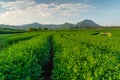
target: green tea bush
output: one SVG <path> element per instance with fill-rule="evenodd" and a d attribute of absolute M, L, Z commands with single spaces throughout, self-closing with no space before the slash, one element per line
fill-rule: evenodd
<path fill-rule="evenodd" d="M 42 66 L 46 64 L 48 62 L 49 58 L 49 49 L 48 36 L 38 36 L 40 37 L 36 37 L 26 41 L 20 42 L 17 44 L 15 44 L 10 47 L 6 49 L 1 52 L 0 53 L 0 80 L 39 80 L 41 77 L 42 79 L 41 74 L 43 73 Z"/>
<path fill-rule="evenodd" d="M 69 33 L 67 33 L 62 36 L 56 35 L 58 36 L 54 36 L 54 48 L 55 52 L 54 59 L 54 65 L 53 63 L 54 68 L 52 72 L 52 79 L 55 80 L 119 80 L 120 78 L 120 74 L 119 55 L 120 57 L 119 50 L 120 46 L 119 45 L 120 42 L 119 41 L 120 39 L 117 37 L 111 37 L 111 38 L 100 36 L 92 36 L 88 33 L 77 33 L 81 35 L 72 36 L 72 35 L 69 36 L 65 35 Z M 117 39 L 118 41 L 116 42 L 115 40 Z M 119 44 L 116 44 L 117 43 Z"/>

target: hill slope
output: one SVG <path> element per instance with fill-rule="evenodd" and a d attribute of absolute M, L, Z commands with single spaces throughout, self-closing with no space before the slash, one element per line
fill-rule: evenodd
<path fill-rule="evenodd" d="M 66 23 L 59 25 L 58 25 L 57 29 L 71 29 L 76 25 L 69 23 L 66 22 Z"/>
<path fill-rule="evenodd" d="M 83 27 L 81 28 L 86 27 L 99 27 L 101 26 L 97 24 L 91 20 L 85 19 L 87 20 L 84 20 L 80 22 L 79 21 L 76 25 L 76 27 L 80 27 L 78 28 Z"/>

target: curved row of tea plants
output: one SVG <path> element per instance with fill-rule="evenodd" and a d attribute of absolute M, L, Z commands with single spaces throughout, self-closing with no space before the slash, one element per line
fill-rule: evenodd
<path fill-rule="evenodd" d="M 21 33 L 17 34 L 8 34 L 0 35 L 0 44 L 1 42 L 0 46 L 0 50 L 1 50 L 5 47 L 9 46 L 9 45 L 17 43 L 24 40 L 27 40 L 33 37 L 38 36 L 41 34 L 39 33 Z"/>
<path fill-rule="evenodd" d="M 109 38 L 105 38 L 100 36 L 96 37 L 89 35 L 79 35 L 77 34 L 76 36 L 71 33 L 67 34 L 67 35 L 65 34 L 61 36 L 55 36 L 54 39 L 54 48 L 55 52 L 54 59 L 54 68 L 52 72 L 52 79 L 55 80 L 119 80 L 120 78 L 120 58 L 120 53 L 118 52 L 120 47 L 120 45 L 118 49 L 118 45 L 116 45 L 114 41 L 113 41 Z M 114 43 L 114 48 L 115 46 L 117 49 L 111 48 L 108 48 L 113 45 L 110 45 Z M 108 43 L 112 43 L 109 45 Z M 107 46 L 108 44 L 108 47 L 105 47 Z"/>
<path fill-rule="evenodd" d="M 30 40 L 22 41 L 17 44 L 12 45 L 11 47 L 7 48 L 6 49 L 1 51 L 0 54 L 0 80 L 38 80 L 42 78 L 41 74 L 45 71 L 42 70 L 42 66 L 43 66 L 48 62 L 49 58 L 49 47 L 50 45 L 48 40 L 49 36 L 50 35 L 41 35 L 43 36 L 39 36 L 31 39 Z"/>
<path fill-rule="evenodd" d="M 18 43 L 20 41 L 29 39 L 33 37 L 38 36 L 41 34 L 39 33 L 20 33 L 18 34 L 17 34 L 8 38 L 6 42 L 7 44 L 11 44 Z"/>

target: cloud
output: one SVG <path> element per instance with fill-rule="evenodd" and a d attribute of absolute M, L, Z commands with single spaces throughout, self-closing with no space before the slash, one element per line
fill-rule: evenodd
<path fill-rule="evenodd" d="M 21 9 L 26 9 L 27 7 L 36 5 L 36 3 L 34 1 L 30 0 L 16 0 L 18 1 L 10 2 L 6 2 L 0 1 L 0 5 L 1 7 L 11 11 Z"/>
<path fill-rule="evenodd" d="M 7 9 L 6 10 L 6 12 L 0 14 L 0 23 L 7 24 L 11 24 L 15 25 L 28 23 L 33 22 L 39 22 L 43 23 L 56 22 L 57 20 L 59 21 L 66 20 L 63 18 L 67 17 L 73 17 L 77 15 L 80 15 L 82 13 L 88 12 L 90 8 L 94 8 L 92 7 L 94 6 L 85 4 L 77 3 L 65 3 L 61 4 L 49 3 L 51 4 L 39 3 L 39 4 L 33 0 L 15 0 L 17 1 L 9 2 L 2 2 L 1 0 L 0 4 L 1 8 Z M 65 18 L 67 19 L 69 18 Z"/>

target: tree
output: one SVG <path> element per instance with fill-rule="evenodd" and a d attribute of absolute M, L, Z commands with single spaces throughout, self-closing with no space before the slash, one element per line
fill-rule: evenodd
<path fill-rule="evenodd" d="M 28 28 L 28 31 L 37 31 L 37 29 L 35 28 Z"/>
<path fill-rule="evenodd" d="M 40 26 L 38 29 L 38 30 L 42 30 Z"/>
<path fill-rule="evenodd" d="M 43 30 L 48 30 L 48 28 L 43 28 Z"/>

